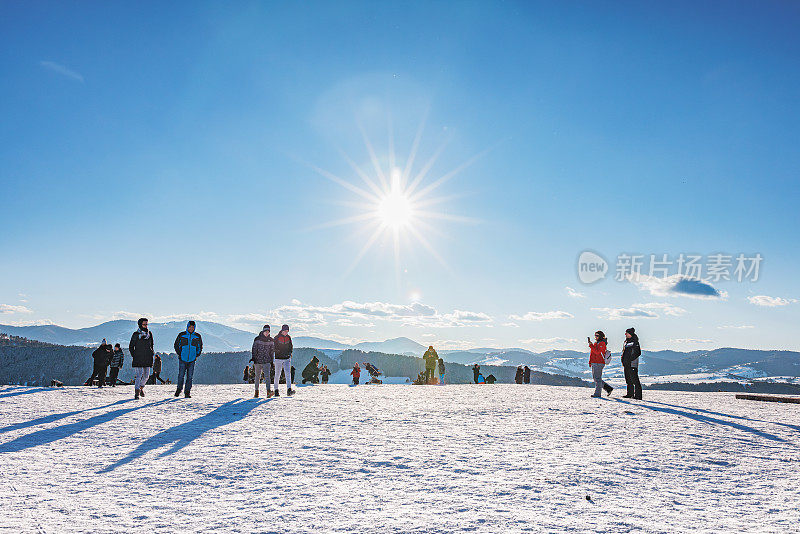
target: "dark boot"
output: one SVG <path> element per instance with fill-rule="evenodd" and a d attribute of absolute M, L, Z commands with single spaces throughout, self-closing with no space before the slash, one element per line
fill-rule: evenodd
<path fill-rule="evenodd" d="M 139 389 L 136 389 L 135 391 L 135 395 L 134 399 L 137 400 L 140 398 L 140 393 Z"/>
<path fill-rule="evenodd" d="M 279 397 L 280 395 L 279 396 L 279 392 L 277 389 L 274 393 L 274 397 Z"/>
<path fill-rule="evenodd" d="M 288 389 L 287 392 L 287 396 L 293 396 L 295 393 L 295 391 L 291 389 Z"/>
<path fill-rule="evenodd" d="M 271 398 L 273 395 L 273 394 L 272 390 L 268 389 L 267 394 L 267 398 Z"/>
<path fill-rule="evenodd" d="M 254 394 L 254 398 L 259 398 L 259 392 L 257 389 Z"/>
<path fill-rule="evenodd" d="M 179 397 L 182 392 L 182 390 L 181 389 L 177 389 L 174 395 L 175 397 Z"/>

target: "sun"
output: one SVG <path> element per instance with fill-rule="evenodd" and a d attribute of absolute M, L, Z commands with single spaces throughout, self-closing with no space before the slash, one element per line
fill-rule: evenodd
<path fill-rule="evenodd" d="M 380 197 L 376 206 L 376 215 L 383 225 L 393 230 L 399 230 L 407 226 L 412 224 L 414 216 L 414 205 L 408 193 L 404 189 L 401 183 L 400 170 L 396 168 L 392 170 L 392 182 L 390 190 Z"/>
<path fill-rule="evenodd" d="M 397 165 L 394 150 L 393 137 L 390 132 L 388 155 L 388 167 L 378 156 L 362 128 L 362 134 L 372 168 L 364 169 L 357 164 L 346 153 L 341 153 L 355 174 L 351 179 L 345 179 L 312 164 L 307 164 L 322 176 L 336 183 L 357 196 L 359 201 L 340 202 L 357 210 L 354 215 L 320 225 L 314 228 L 323 228 L 346 225 L 358 225 L 360 231 L 366 230 L 366 241 L 344 276 L 349 274 L 382 237 L 392 240 L 395 259 L 395 272 L 399 286 L 401 269 L 401 242 L 409 242 L 414 249 L 425 248 L 444 268 L 450 269 L 426 236 L 438 233 L 433 221 L 451 221 L 463 223 L 477 223 L 476 219 L 448 214 L 442 206 L 450 197 L 436 197 L 432 195 L 438 188 L 468 167 L 487 151 L 481 152 L 455 168 L 426 184 L 426 179 L 445 146 L 440 146 L 418 171 L 414 171 L 414 165 L 424 126 L 424 120 L 413 142 L 411 151 L 404 166 Z"/>

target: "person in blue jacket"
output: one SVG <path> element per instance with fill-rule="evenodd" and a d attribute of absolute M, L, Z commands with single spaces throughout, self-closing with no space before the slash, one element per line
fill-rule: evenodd
<path fill-rule="evenodd" d="M 175 351 L 178 356 L 179 368 L 177 387 L 174 397 L 178 397 L 184 389 L 184 375 L 186 379 L 185 392 L 185 398 L 191 398 L 192 379 L 196 360 L 198 356 L 202 353 L 203 347 L 201 335 L 195 332 L 196 326 L 195 321 L 188 321 L 186 331 L 179 333 L 175 341 L 174 346 Z"/>

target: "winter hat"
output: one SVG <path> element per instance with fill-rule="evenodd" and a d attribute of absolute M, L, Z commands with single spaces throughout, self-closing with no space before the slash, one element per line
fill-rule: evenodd
<path fill-rule="evenodd" d="M 633 327 L 626 329 L 626 333 L 633 335 L 631 336 L 635 335 L 635 329 Z"/>
<path fill-rule="evenodd" d="M 265 324 L 262 328 L 262 332 L 266 331 L 270 331 L 270 326 L 267 324 Z"/>
<path fill-rule="evenodd" d="M 281 328 L 281 331 L 287 331 L 289 330 L 289 326 L 287 324 L 283 324 Z"/>

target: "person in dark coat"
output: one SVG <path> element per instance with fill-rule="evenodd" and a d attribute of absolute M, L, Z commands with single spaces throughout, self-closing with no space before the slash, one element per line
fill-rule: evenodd
<path fill-rule="evenodd" d="M 531 375 L 531 371 L 530 367 L 526 365 L 526 366 L 523 367 L 523 382 L 526 384 L 530 384 Z"/>
<path fill-rule="evenodd" d="M 271 369 L 273 365 L 275 352 L 275 344 L 273 339 L 270 334 L 270 325 L 264 325 L 260 333 L 254 340 L 251 351 L 251 361 L 253 362 L 255 391 L 254 398 L 259 398 L 259 388 L 263 376 L 267 379 L 270 375 Z M 273 397 L 271 380 L 267 380 L 267 398 Z M 264 369 L 267 369 L 266 374 Z"/>
<path fill-rule="evenodd" d="M 99 347 L 92 353 L 93 359 L 93 374 L 87 382 L 87 385 L 91 385 L 94 379 L 98 378 L 98 387 L 101 388 L 105 386 L 105 381 L 108 367 L 110 363 L 113 352 L 111 345 L 107 343 L 104 338 Z"/>
<path fill-rule="evenodd" d="M 485 379 L 485 383 L 488 384 L 493 384 L 495 383 L 497 379 L 496 378 L 493 374 L 491 374 Z"/>
<path fill-rule="evenodd" d="M 425 369 L 426 383 L 431 385 L 434 381 L 434 377 L 438 361 L 438 355 L 433 346 L 429 346 L 429 347 L 422 357 L 425 363 Z"/>
<path fill-rule="evenodd" d="M 280 333 L 274 339 L 275 351 L 273 368 L 274 368 L 273 382 L 274 388 L 274 396 L 279 397 L 279 385 L 282 372 L 285 377 L 287 385 L 287 397 L 294 394 L 292 387 L 294 379 L 292 372 L 293 367 L 291 364 L 291 360 L 293 349 L 292 341 L 289 335 L 289 325 L 282 325 Z"/>
<path fill-rule="evenodd" d="M 321 380 L 322 384 L 326 384 L 329 382 L 329 378 L 331 374 L 331 372 L 327 366 L 323 366 L 323 368 L 320 372 Z"/>
<path fill-rule="evenodd" d="M 523 384 L 523 383 L 524 374 L 522 366 L 518 366 L 516 370 L 515 377 L 515 383 L 519 384 Z"/>
<path fill-rule="evenodd" d="M 641 355 L 641 350 L 638 336 L 633 327 L 626 330 L 625 335 L 626 338 L 623 346 L 623 350 L 621 358 L 624 370 L 624 374 L 627 386 L 627 393 L 623 398 L 632 398 L 638 400 L 642 400 L 642 387 L 638 376 L 639 358 Z"/>
<path fill-rule="evenodd" d="M 145 396 L 143 389 L 149 377 L 154 361 L 154 341 L 152 333 L 148 329 L 148 318 L 140 318 L 137 323 L 139 328 L 132 335 L 129 347 L 129 351 L 133 360 L 132 366 L 135 372 L 135 377 L 134 381 L 135 389 L 135 400 Z"/>
<path fill-rule="evenodd" d="M 440 385 L 445 383 L 445 364 L 442 358 L 438 358 L 438 367 Z"/>
<path fill-rule="evenodd" d="M 111 358 L 109 382 L 111 387 L 115 387 L 117 382 L 119 373 L 124 364 L 124 354 L 119 343 L 116 343 L 114 347 L 113 353 Z"/>
<path fill-rule="evenodd" d="M 309 382 L 314 384 L 319 383 L 319 372 L 321 371 L 320 362 L 317 356 L 313 356 L 311 361 L 306 365 L 301 374 L 302 378 L 302 384 Z"/>
<path fill-rule="evenodd" d="M 156 384 L 159 380 L 162 384 L 166 384 L 166 381 L 159 376 L 162 370 L 162 359 L 159 354 L 155 354 L 154 358 L 154 362 L 152 374 L 149 382 L 147 383 Z"/>
<path fill-rule="evenodd" d="M 477 363 L 472 366 L 473 375 L 474 379 L 474 383 L 477 384 L 479 383 L 480 367 Z"/>

